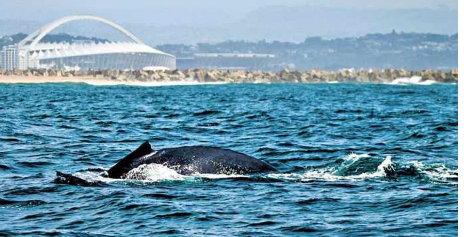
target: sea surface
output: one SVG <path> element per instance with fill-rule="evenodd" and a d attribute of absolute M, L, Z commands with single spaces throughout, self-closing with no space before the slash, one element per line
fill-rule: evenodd
<path fill-rule="evenodd" d="M 0 88 L 0 236 L 305 236 L 458 236 L 458 85 L 411 86 L 346 84 L 282 85 L 216 85 L 149 87 L 119 86 L 95 86 L 83 84 L 2 84 Z M 276 167 L 280 172 L 255 175 L 203 175 L 183 176 L 162 165 L 154 165 L 138 172 L 146 180 L 110 180 L 99 175 L 144 142 L 149 141 L 155 149 L 191 145 L 206 145 L 232 149 L 266 161 Z M 62 184 L 56 180 L 56 171 L 69 173 L 90 181 L 104 182 L 107 186 L 89 187 Z"/>

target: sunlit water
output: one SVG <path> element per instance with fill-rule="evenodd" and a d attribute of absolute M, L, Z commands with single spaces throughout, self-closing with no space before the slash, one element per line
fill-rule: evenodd
<path fill-rule="evenodd" d="M 0 235 L 133 236 L 171 235 L 178 236 L 206 235 L 217 236 L 278 236 L 310 234 L 332 236 L 404 236 L 411 235 L 456 236 L 458 228 L 457 172 L 458 150 L 458 94 L 456 85 L 409 86 L 337 84 L 303 85 L 224 85 L 157 87 L 100 86 L 73 84 L 45 84 L 41 85 L 0 85 Z M 209 145 L 232 149 L 269 162 L 280 172 L 247 176 L 239 175 L 201 175 L 183 176 L 162 165 L 142 166 L 130 173 L 131 180 L 112 180 L 99 176 L 102 172 L 141 144 L 145 140 L 150 141 L 154 149 L 190 145 Z M 83 187 L 55 183 L 56 171 L 70 173 L 87 180 L 105 182 L 105 187 Z"/>

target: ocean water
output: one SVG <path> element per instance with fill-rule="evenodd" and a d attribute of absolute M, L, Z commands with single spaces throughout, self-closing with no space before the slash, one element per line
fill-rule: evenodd
<path fill-rule="evenodd" d="M 457 236 L 458 226 L 458 85 L 405 86 L 344 84 L 288 85 L 220 85 L 156 87 L 96 86 L 81 84 L 55 84 L 27 85 L 0 85 L 0 236 L 157 236 L 161 235 L 184 236 L 402 236 Z M 232 149 L 272 163 L 280 172 L 245 176 L 237 175 L 203 175 L 183 176 L 162 165 L 151 165 L 135 170 L 133 180 L 113 180 L 100 177 L 103 172 L 146 140 L 150 141 L 154 149 L 190 145 L 209 145 Z M 72 186 L 56 182 L 56 171 L 70 173 L 90 181 L 101 181 L 108 185 L 101 187 Z"/>

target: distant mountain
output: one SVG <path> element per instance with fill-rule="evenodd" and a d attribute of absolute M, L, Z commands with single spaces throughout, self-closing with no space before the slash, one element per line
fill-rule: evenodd
<path fill-rule="evenodd" d="M 275 58 L 262 68 L 266 70 L 279 70 L 285 67 L 293 69 L 307 70 L 316 68 L 334 70 L 345 68 L 402 68 L 412 70 L 435 69 L 442 69 L 446 70 L 458 67 L 458 34 L 450 35 L 415 33 L 406 33 L 393 31 L 387 34 L 368 34 L 364 36 L 330 39 L 326 39 L 319 37 L 310 37 L 299 43 L 275 41 L 228 41 L 214 44 L 202 43 L 195 45 L 159 45 L 158 49 L 175 55 L 181 58 L 194 58 L 196 53 L 251 53 L 274 54 Z"/>
<path fill-rule="evenodd" d="M 457 10 L 439 9 L 401 9 L 379 10 L 345 9 L 308 6 L 298 6 L 296 7 L 269 7 L 253 11 L 243 19 L 232 27 L 236 34 L 236 39 L 247 39 L 256 40 L 263 39 L 270 40 L 291 41 L 296 42 L 304 40 L 307 36 L 320 36 L 329 38 L 352 37 L 359 36 L 375 32 L 378 33 L 386 33 L 394 29 L 398 31 L 413 32 L 427 32 L 441 34 L 453 34 L 458 32 Z"/>

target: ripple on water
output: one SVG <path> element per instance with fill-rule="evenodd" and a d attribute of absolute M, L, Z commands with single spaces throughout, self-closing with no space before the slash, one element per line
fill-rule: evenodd
<path fill-rule="evenodd" d="M 0 85 L 1 111 L 9 111 L 1 115 L 0 123 L 0 235 L 39 236 L 134 236 L 170 235 L 175 236 L 221 236 L 284 236 L 293 235 L 398 236 L 433 235 L 456 236 L 458 228 L 458 156 L 458 94 L 456 85 L 406 86 L 341 84 L 335 85 L 240 85 L 157 87 L 115 86 L 92 86 L 81 84 Z M 166 167 L 156 166 L 141 167 L 131 173 L 128 180 L 105 179 L 101 174 L 145 140 L 150 141 L 155 149 L 189 145 L 210 145 L 236 150 L 270 162 L 282 172 L 256 175 L 203 175 L 183 176 Z M 88 184 L 103 184 L 99 185 L 74 186 L 67 182 L 54 182 L 57 170 L 81 179 Z"/>

